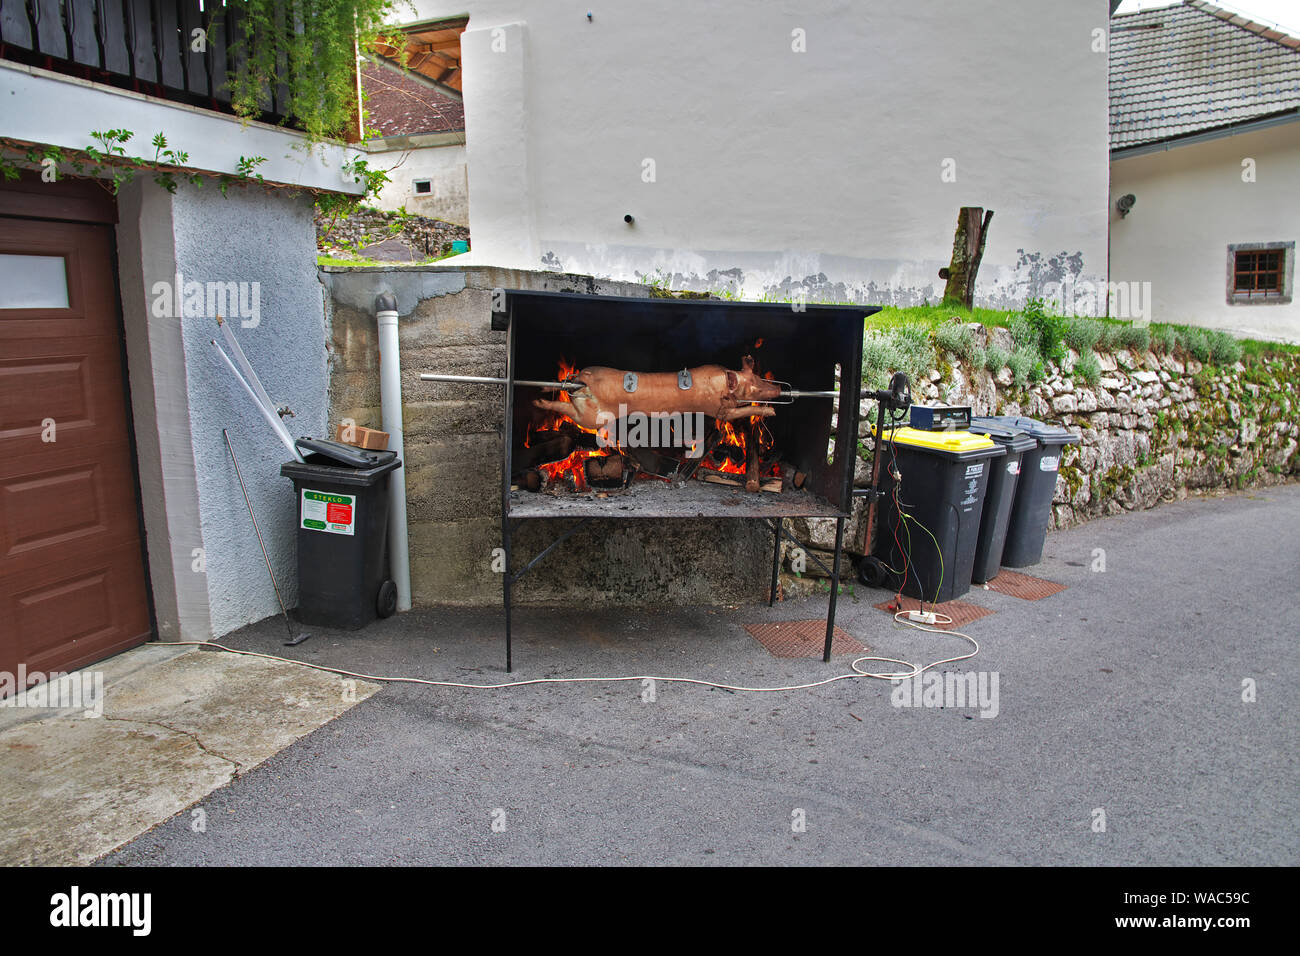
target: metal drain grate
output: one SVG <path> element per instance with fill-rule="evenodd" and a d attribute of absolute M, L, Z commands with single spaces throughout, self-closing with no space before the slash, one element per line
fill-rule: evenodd
<path fill-rule="evenodd" d="M 1032 601 L 1048 597 L 1066 589 L 1065 585 L 1002 568 L 994 578 L 987 582 L 987 587 L 991 590 L 1017 598 Z"/>
<path fill-rule="evenodd" d="M 936 605 L 927 603 L 924 608 L 953 619 L 951 624 L 934 625 L 943 629 L 959 629 L 981 618 L 996 613 L 991 609 L 959 600 L 955 600 Z M 921 602 L 914 598 L 904 596 L 899 601 L 899 611 L 921 610 Z M 893 614 L 892 600 L 874 605 L 877 609 Z"/>
<path fill-rule="evenodd" d="M 767 622 L 744 625 L 746 629 L 772 656 L 780 658 L 821 658 L 824 649 L 826 622 L 823 618 L 810 620 Z M 837 626 L 833 630 L 832 655 L 862 654 L 866 647 Z"/>

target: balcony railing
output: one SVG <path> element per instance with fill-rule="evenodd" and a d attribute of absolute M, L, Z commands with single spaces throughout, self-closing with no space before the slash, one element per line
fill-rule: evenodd
<path fill-rule="evenodd" d="M 229 77 L 244 55 L 241 6 L 226 6 L 219 0 L 0 0 L 0 57 L 163 98 L 227 113 L 232 113 Z M 265 91 L 260 119 L 269 122 L 282 122 L 288 87 L 279 85 Z"/>

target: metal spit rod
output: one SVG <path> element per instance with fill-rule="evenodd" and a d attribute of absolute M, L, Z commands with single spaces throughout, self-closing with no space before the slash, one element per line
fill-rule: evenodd
<path fill-rule="evenodd" d="M 507 384 L 506 378 L 446 374 L 421 373 L 420 380 L 467 384 L 495 384 L 503 385 Z M 543 381 L 518 379 L 513 382 L 517 386 L 535 387 L 552 390 L 563 390 L 571 392 L 577 391 L 585 387 L 583 383 L 574 381 L 561 382 L 557 381 Z"/>
<path fill-rule="evenodd" d="M 490 384 L 503 385 L 507 384 L 506 379 L 497 377 L 461 375 L 433 373 L 421 373 L 420 380 L 464 384 Z M 839 395 L 838 391 L 808 391 L 791 389 L 782 393 L 779 399 L 767 400 L 753 400 L 758 404 L 780 404 L 797 399 L 837 399 Z M 576 381 L 545 381 L 516 379 L 514 385 L 519 386 L 575 392 L 585 387 L 583 383 Z"/>

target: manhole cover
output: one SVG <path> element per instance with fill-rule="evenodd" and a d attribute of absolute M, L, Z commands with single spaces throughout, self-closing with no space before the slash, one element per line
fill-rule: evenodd
<path fill-rule="evenodd" d="M 954 600 L 936 605 L 927 602 L 924 609 L 952 618 L 952 624 L 940 624 L 935 626 L 944 629 L 959 629 L 972 622 L 996 612 L 988 608 L 958 600 Z M 914 598 L 904 596 L 898 600 L 898 610 L 908 611 L 913 610 L 921 610 L 921 602 Z M 893 600 L 873 605 L 878 609 L 893 614 Z"/>
<path fill-rule="evenodd" d="M 774 656 L 780 658 L 821 658 L 824 649 L 826 622 L 823 618 L 811 620 L 768 622 L 745 625 L 747 631 Z M 832 655 L 860 654 L 866 651 L 866 647 L 837 626 L 834 630 L 832 641 Z"/>
<path fill-rule="evenodd" d="M 1003 594 L 1030 601 L 1037 600 L 1050 596 L 1066 589 L 1065 585 L 1002 568 L 994 578 L 987 582 L 987 588 Z"/>

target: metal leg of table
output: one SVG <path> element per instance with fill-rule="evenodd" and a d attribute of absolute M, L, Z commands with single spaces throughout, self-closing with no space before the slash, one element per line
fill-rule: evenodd
<path fill-rule="evenodd" d="M 512 602 L 512 592 L 513 580 L 511 570 L 511 537 L 510 520 L 507 516 L 503 516 L 502 523 L 502 534 L 504 558 L 504 569 L 502 576 L 503 599 L 505 618 L 506 667 L 507 674 L 512 671 L 512 636 L 511 632 Z"/>
<path fill-rule="evenodd" d="M 837 518 L 835 546 L 827 620 L 823 659 L 824 662 L 830 662 L 837 604 L 845 522 L 845 518 Z"/>
<path fill-rule="evenodd" d="M 774 532 L 774 546 L 772 563 L 771 584 L 769 599 L 769 607 L 774 606 L 778 591 L 780 563 L 782 544 L 782 536 L 783 518 L 777 517 Z"/>

